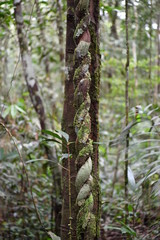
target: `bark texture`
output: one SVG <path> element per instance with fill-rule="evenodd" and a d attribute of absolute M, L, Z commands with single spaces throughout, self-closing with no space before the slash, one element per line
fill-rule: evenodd
<path fill-rule="evenodd" d="M 73 143 L 69 147 L 70 154 L 72 154 L 72 158 L 70 160 L 70 167 L 71 189 L 71 203 L 72 225 L 72 240 L 76 240 L 76 211 L 75 201 L 76 197 L 75 180 L 75 144 L 76 136 L 73 125 L 75 113 L 74 102 L 74 86 L 73 82 L 74 66 L 73 60 L 75 45 L 73 38 L 74 30 L 75 32 L 74 13 L 74 0 L 67 0 L 67 21 L 66 44 L 66 71 L 64 99 L 63 119 L 62 122 L 62 130 L 69 134 L 69 141 Z M 68 159 L 63 159 L 62 180 L 62 200 L 63 198 L 62 206 L 62 210 L 61 233 L 61 240 L 68 240 L 69 238 L 69 209 L 69 181 L 67 168 L 68 168 Z M 68 153 L 67 149 L 63 145 L 63 153 Z"/>
<path fill-rule="evenodd" d="M 99 141 L 98 111 L 99 107 L 99 93 L 100 71 L 99 37 L 99 1 L 91 0 L 84 1 L 82 0 L 78 1 L 68 0 L 67 27 L 66 54 L 66 63 L 67 75 L 65 83 L 65 98 L 62 127 L 64 131 L 68 133 L 70 137 L 69 141 L 71 142 L 69 151 L 72 155 L 70 169 L 71 167 L 71 195 L 72 199 L 71 204 L 71 215 L 72 219 L 71 224 L 71 230 L 68 225 L 70 216 L 69 213 L 69 188 L 68 173 L 66 169 L 64 169 L 62 174 L 63 188 L 63 195 L 62 226 L 61 236 L 62 240 L 73 239 L 95 240 L 99 238 L 100 202 L 99 174 L 98 157 L 98 145 L 93 142 Z M 68 164 L 67 160 L 63 160 L 63 167 L 68 168 Z M 67 234 L 71 231 L 71 238 Z M 66 153 L 65 147 L 63 147 L 63 152 Z"/>
<path fill-rule="evenodd" d="M 89 30 L 90 19 L 89 6 L 90 2 L 88 1 L 85 2 L 79 1 L 76 7 L 76 19 L 77 17 L 76 29 L 74 35 L 75 40 L 77 44 L 74 55 L 75 66 L 74 79 L 75 88 L 74 101 L 76 109 L 76 112 L 74 120 L 75 131 L 77 136 L 75 145 L 77 154 L 76 159 L 76 164 L 77 172 L 75 186 L 76 184 L 77 196 L 76 203 L 78 207 L 77 222 L 77 239 L 94 239 L 95 235 L 96 223 L 96 217 L 93 213 L 93 207 L 94 203 L 93 194 L 93 185 L 92 168 L 93 166 L 91 157 L 93 150 L 93 143 L 91 137 L 91 118 L 89 112 L 91 101 L 89 93 L 91 78 L 90 71 L 89 71 L 91 64 L 91 55 L 89 49 L 91 42 L 91 38 Z"/>
<path fill-rule="evenodd" d="M 46 118 L 42 100 L 35 75 L 34 71 L 30 54 L 28 48 L 28 46 L 26 38 L 24 31 L 23 17 L 22 12 L 21 1 L 19 0 L 14 0 L 15 19 L 17 30 L 21 56 L 23 68 L 23 70 L 26 82 L 30 96 L 31 100 L 35 110 L 38 115 L 40 122 L 41 129 L 45 129 L 45 120 Z"/>
<path fill-rule="evenodd" d="M 91 78 L 90 95 L 91 101 L 90 111 L 91 121 L 91 138 L 93 141 L 93 152 L 92 156 L 93 168 L 93 172 L 94 192 L 93 190 L 94 204 L 93 211 L 96 216 L 96 234 L 95 239 L 99 239 L 100 214 L 100 210 L 101 208 L 100 204 L 101 200 L 100 194 L 99 175 L 99 159 L 98 144 L 95 143 L 99 142 L 99 119 L 99 117 L 98 119 L 99 113 L 99 100 L 100 78 L 100 65 L 101 61 L 100 57 L 99 40 L 99 9 L 100 1 L 98 0 L 91 0 L 90 8 L 91 14 L 90 32 L 91 36 L 91 43 L 90 47 L 91 59 L 91 66 L 90 70 Z"/>
<path fill-rule="evenodd" d="M 99 2 L 91 0 L 89 1 L 77 1 L 75 12 L 76 14 L 76 29 L 74 34 L 74 38 L 77 45 L 74 56 L 75 64 L 74 82 L 75 84 L 75 101 L 76 111 L 74 123 L 77 137 L 76 142 L 76 149 L 77 153 L 76 164 L 77 173 L 76 180 L 77 197 L 76 202 L 78 206 L 77 223 L 77 239 L 98 239 L 99 235 L 100 201 L 99 175 L 98 156 L 98 145 L 95 144 L 99 138 L 98 120 L 99 98 L 100 63 L 99 44 Z"/>
<path fill-rule="evenodd" d="M 116 9 L 112 10 L 111 19 L 112 24 L 111 28 L 111 32 L 110 35 L 116 39 L 118 39 L 117 26 L 116 27 L 117 17 L 117 9 L 119 6 L 119 0 L 117 0 L 115 1 L 115 5 L 114 8 Z"/>
<path fill-rule="evenodd" d="M 61 0 L 58 0 L 56 1 L 57 13 L 56 21 L 57 23 L 58 39 L 59 43 L 59 56 L 61 64 L 61 83 L 64 85 L 65 76 L 64 71 L 64 62 L 65 58 L 64 53 L 64 31 L 63 26 L 62 9 L 62 4 Z"/>
<path fill-rule="evenodd" d="M 44 26 L 43 18 L 41 12 L 41 10 L 39 4 L 39 0 L 35 0 L 36 6 L 37 19 L 40 31 L 40 41 L 43 51 L 44 64 L 45 66 L 46 77 L 49 78 L 49 59 L 47 51 L 47 46 L 46 48 L 47 43 L 45 35 Z"/>

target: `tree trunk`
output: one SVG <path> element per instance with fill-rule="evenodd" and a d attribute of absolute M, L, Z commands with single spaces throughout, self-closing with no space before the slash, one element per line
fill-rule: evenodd
<path fill-rule="evenodd" d="M 129 120 L 129 73 L 130 57 L 129 40 L 128 22 L 128 0 L 125 0 L 125 11 L 126 15 L 125 19 L 126 33 L 126 64 L 125 69 L 126 73 L 125 90 L 125 126 L 128 126 Z M 128 134 L 126 136 L 126 140 L 125 157 L 125 164 L 124 175 L 125 187 L 125 198 L 126 202 L 125 207 L 125 224 L 129 223 L 128 222 L 128 213 L 129 215 L 128 208 L 128 162 L 129 164 L 128 159 L 129 139 L 129 131 Z"/>
<path fill-rule="evenodd" d="M 111 33 L 110 34 L 113 38 L 118 39 L 117 26 L 116 27 L 117 16 L 117 12 L 116 7 L 117 9 L 119 5 L 119 1 L 117 0 L 115 2 L 115 7 L 114 5 L 115 9 L 113 11 L 112 9 L 112 14 L 111 18 L 112 24 L 111 29 Z"/>
<path fill-rule="evenodd" d="M 74 0 L 67 0 L 67 21 L 66 44 L 66 73 L 64 99 L 64 107 L 63 111 L 62 130 L 69 134 L 69 141 L 73 143 L 69 147 L 70 154 L 72 154 L 72 158 L 70 160 L 70 177 L 72 182 L 71 195 L 71 212 L 73 221 L 72 222 L 72 240 L 76 240 L 76 208 L 74 207 L 75 203 L 76 196 L 75 183 L 75 144 L 76 136 L 73 124 L 74 121 L 75 111 L 73 103 L 74 103 L 74 88 L 73 81 L 74 67 L 73 60 L 75 45 L 73 38 L 74 30 L 75 32 L 74 13 Z M 68 169 L 68 163 L 66 159 L 63 159 L 62 180 L 62 210 L 61 233 L 61 240 L 65 240 L 69 239 L 69 210 L 69 181 L 67 167 Z M 63 145 L 63 153 L 67 153 L 67 149 Z"/>
<path fill-rule="evenodd" d="M 38 115 L 40 122 L 41 129 L 45 129 L 46 125 L 45 124 L 45 120 L 46 118 L 42 100 L 40 94 L 40 93 L 34 71 L 30 54 L 28 48 L 28 46 L 25 33 L 24 32 L 23 18 L 21 4 L 21 0 L 14 0 L 15 19 L 17 30 L 21 56 L 23 68 L 23 70 L 26 82 L 30 96 L 31 100 L 35 110 Z"/>
<path fill-rule="evenodd" d="M 74 5 L 73 1 L 68 1 L 67 28 L 66 55 L 66 62 L 68 73 L 65 86 L 65 97 L 63 121 L 63 130 L 69 134 L 71 143 L 69 151 L 72 155 L 71 161 L 71 165 L 68 166 L 67 160 L 63 160 L 63 167 L 68 168 L 68 171 L 71 168 L 71 173 L 68 177 L 68 172 L 64 168 L 62 177 L 63 179 L 63 201 L 62 224 L 62 239 L 82 239 L 86 240 L 98 239 L 99 235 L 100 205 L 99 182 L 98 149 L 98 145 L 94 143 L 99 140 L 98 125 L 99 91 L 100 67 L 99 40 L 99 1 L 94 1 L 92 0 L 84 2 L 80 0 Z M 70 203 L 70 188 L 69 179 L 71 179 L 71 206 Z M 74 18 L 76 23 L 76 27 L 74 24 Z M 74 43 L 76 41 L 76 49 Z"/>
<path fill-rule="evenodd" d="M 134 67 L 134 72 L 135 88 L 135 92 L 138 86 L 138 82 L 137 69 L 137 44 L 136 42 L 138 30 L 138 17 L 137 8 L 135 4 L 133 3 L 134 12 L 135 22 L 135 27 L 133 39 L 132 44 L 133 55 Z"/>
<path fill-rule="evenodd" d="M 64 56 L 64 31 L 63 27 L 62 10 L 62 5 L 61 0 L 57 0 L 56 4 L 57 8 L 57 15 L 56 19 L 57 25 L 58 36 L 59 46 L 59 55 L 61 67 L 61 82 L 63 86 L 64 84 L 64 78 L 65 80 L 64 71 L 64 59 L 65 61 Z"/>
<path fill-rule="evenodd" d="M 149 85 L 149 96 L 150 100 L 149 98 L 150 102 L 148 103 L 153 103 L 153 90 L 152 75 L 152 36 L 153 38 L 152 24 L 153 18 L 152 20 L 153 14 L 153 9 L 152 0 L 151 0 L 149 4 L 150 6 L 150 18 L 149 29 L 150 27 L 149 32 L 150 36 L 149 43 L 149 73 L 148 75 L 149 83 L 148 87 Z"/>
<path fill-rule="evenodd" d="M 158 14 L 157 17 L 157 83 L 155 84 L 154 95 L 154 103 L 157 104 L 158 96 L 158 95 L 160 92 L 160 85 L 159 81 L 160 77 L 160 14 Z"/>
<path fill-rule="evenodd" d="M 95 239 L 99 239 L 100 212 L 101 214 L 100 195 L 99 174 L 99 159 L 98 144 L 95 143 L 99 142 L 99 122 L 98 118 L 99 114 L 99 100 L 100 78 L 100 65 L 101 63 L 99 45 L 99 7 L 100 1 L 98 0 L 92 0 L 90 4 L 91 11 L 92 15 L 92 20 L 90 25 L 91 41 L 90 49 L 91 57 L 91 66 L 90 70 L 91 76 L 90 95 L 91 101 L 90 111 L 91 121 L 91 138 L 93 141 L 93 152 L 92 156 L 93 168 L 94 190 L 93 195 L 94 193 L 94 204 L 93 211 L 96 217 L 96 232 Z"/>
<path fill-rule="evenodd" d="M 38 84 L 35 76 L 31 58 L 28 48 L 28 46 L 26 36 L 24 32 L 23 19 L 22 13 L 21 2 L 20 0 L 14 0 L 15 12 L 15 18 L 17 29 L 19 43 L 22 62 L 24 75 L 32 103 L 35 110 L 38 115 L 39 120 L 40 122 L 41 130 L 45 130 L 46 128 L 46 119 L 44 107 L 40 94 L 38 87 Z M 55 233 L 60 236 L 60 222 L 61 216 L 60 211 L 61 205 L 58 201 L 57 199 L 62 197 L 61 196 L 61 181 L 60 172 L 58 166 L 59 165 L 55 166 L 50 166 L 54 168 L 52 173 L 53 177 L 53 189 L 54 189 L 51 193 L 51 220 L 52 221 L 53 221 L 53 211 L 54 209 L 55 217 Z M 56 154 L 55 149 L 49 149 L 46 145 L 45 149 L 48 159 L 51 159 L 57 161 L 57 157 Z M 53 199 L 52 195 L 56 194 L 56 199 Z M 51 224 L 51 231 L 53 227 L 54 226 L 51 221 Z M 38 1 L 36 0 L 37 5 Z M 53 206 L 54 204 L 54 208 L 53 210 Z"/>
<path fill-rule="evenodd" d="M 44 29 L 44 25 L 43 20 L 41 13 L 41 11 L 39 5 L 39 0 L 35 0 L 36 6 L 37 19 L 40 31 L 40 39 L 39 39 L 41 44 L 43 48 L 43 53 L 42 53 L 44 57 L 45 70 L 46 74 L 46 78 L 49 78 L 49 59 L 47 54 L 46 41 Z"/>

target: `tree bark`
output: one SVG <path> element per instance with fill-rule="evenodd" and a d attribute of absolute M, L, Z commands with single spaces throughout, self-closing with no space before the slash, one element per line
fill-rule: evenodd
<path fill-rule="evenodd" d="M 80 0 L 75 2 L 68 0 L 67 27 L 66 56 L 67 73 L 68 73 L 65 83 L 65 97 L 63 117 L 63 122 L 62 126 L 64 131 L 68 133 L 70 137 L 70 146 L 69 151 L 72 155 L 71 162 L 68 169 L 68 164 L 67 160 L 63 160 L 63 167 L 69 170 L 64 169 L 62 174 L 63 184 L 63 197 L 62 226 L 61 239 L 87 239 L 99 239 L 100 201 L 98 154 L 98 145 L 94 143 L 99 140 L 98 123 L 99 93 L 100 69 L 99 38 L 99 1 L 92 0 L 84 2 Z M 69 179 L 71 179 L 71 190 L 70 188 Z M 71 206 L 70 203 L 70 189 L 71 191 Z M 63 147 L 63 153 L 67 150 Z M 68 173 L 71 169 L 70 176 L 68 176 Z"/>
<path fill-rule="evenodd" d="M 91 40 L 90 50 L 91 56 L 91 66 L 90 70 L 91 78 L 90 95 L 91 101 L 90 111 L 91 121 L 91 138 L 93 141 L 93 152 L 92 156 L 93 166 L 94 191 L 94 204 L 93 211 L 96 216 L 96 232 L 95 239 L 99 239 L 99 232 L 100 220 L 101 208 L 100 201 L 101 203 L 100 195 L 99 174 L 99 159 L 98 144 L 95 143 L 99 142 L 99 100 L 100 78 L 100 64 L 101 64 L 99 44 L 99 18 L 100 20 L 99 12 L 100 6 L 99 8 L 100 1 L 98 0 L 92 0 L 90 4 L 91 7 L 92 19 L 90 26 Z"/>
<path fill-rule="evenodd" d="M 157 17 L 157 83 L 155 84 L 154 95 L 154 103 L 156 104 L 158 99 L 158 95 L 160 91 L 160 86 L 159 82 L 160 76 L 160 14 L 158 14 Z"/>
<path fill-rule="evenodd" d="M 112 10 L 111 20 L 112 22 L 111 31 L 110 35 L 116 39 L 118 39 L 117 26 L 116 27 L 117 16 L 117 12 L 114 8 L 114 10 Z M 118 8 L 119 4 L 119 1 L 117 0 L 115 2 L 115 6 L 113 7 Z"/>
<path fill-rule="evenodd" d="M 17 30 L 21 56 L 23 69 L 24 74 L 26 83 L 27 85 L 31 100 L 35 110 L 39 118 L 40 124 L 42 130 L 45 129 L 46 125 L 45 122 L 46 118 L 42 100 L 35 75 L 34 71 L 30 54 L 28 48 L 28 46 L 25 33 L 24 32 L 23 16 L 22 13 L 21 0 L 14 0 L 14 5 L 15 19 Z"/>
<path fill-rule="evenodd" d="M 42 48 L 43 46 L 43 50 L 44 62 L 45 66 L 46 78 L 49 78 L 49 59 L 47 53 L 46 42 L 47 44 L 44 30 L 44 26 L 43 19 L 41 14 L 41 10 L 39 4 L 39 0 L 35 0 L 36 6 L 37 19 L 40 31 L 40 40 L 39 38 Z"/>
<path fill-rule="evenodd" d="M 129 56 L 130 52 L 129 45 L 129 39 L 128 22 L 128 0 L 125 0 L 125 11 L 126 15 L 125 19 L 126 33 L 126 64 L 125 69 L 126 73 L 125 90 L 125 126 L 127 126 L 129 122 L 129 68 L 130 60 Z M 126 141 L 125 158 L 125 167 L 124 171 L 125 191 L 125 198 L 126 202 L 125 207 L 125 224 L 129 223 L 128 222 L 128 213 L 129 215 L 128 208 L 128 157 L 129 139 L 129 131 L 126 137 Z"/>
<path fill-rule="evenodd" d="M 59 46 L 59 57 L 61 65 L 61 82 L 63 86 L 64 84 L 64 78 L 65 80 L 64 71 L 64 62 L 65 58 L 64 55 L 64 31 L 63 27 L 62 10 L 62 5 L 61 0 L 57 0 L 56 4 L 57 6 L 57 15 L 56 19 L 57 25 L 58 36 Z"/>
<path fill-rule="evenodd" d="M 135 4 L 133 3 L 134 12 L 135 22 L 135 27 L 133 39 L 132 45 L 133 55 L 134 67 L 134 71 L 135 87 L 135 92 L 137 87 L 138 87 L 138 83 L 137 68 L 137 44 L 136 42 L 138 30 L 138 17 L 137 8 Z"/>
<path fill-rule="evenodd" d="M 71 203 L 72 225 L 72 240 L 76 240 L 76 212 L 75 201 L 76 197 L 75 180 L 75 146 L 76 136 L 73 124 L 74 120 L 75 112 L 74 103 L 74 86 L 73 82 L 74 68 L 73 60 L 75 45 L 75 43 L 73 39 L 73 35 L 75 30 L 74 15 L 75 8 L 74 7 L 74 0 L 67 0 L 67 21 L 66 44 L 66 77 L 65 81 L 64 104 L 63 113 L 62 126 L 62 130 L 69 134 L 69 141 L 72 142 L 69 147 L 69 151 L 72 156 L 70 160 L 70 164 L 71 192 Z M 69 184 L 68 171 L 65 169 L 68 169 L 68 160 L 63 158 L 62 181 L 62 210 L 61 233 L 61 240 L 65 240 L 69 239 L 69 210 Z M 67 149 L 63 145 L 63 153 L 68 153 Z"/>

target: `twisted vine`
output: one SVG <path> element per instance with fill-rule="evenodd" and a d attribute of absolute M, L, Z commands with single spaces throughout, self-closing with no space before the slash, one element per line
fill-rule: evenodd
<path fill-rule="evenodd" d="M 74 100 L 76 111 L 74 122 L 75 130 L 77 137 L 76 141 L 77 159 L 76 157 L 77 174 L 75 183 L 77 191 L 77 196 L 76 203 L 78 207 L 77 222 L 77 239 L 94 239 L 95 235 L 96 224 L 96 220 L 93 211 L 93 187 L 92 166 L 92 161 L 91 156 L 93 151 L 92 140 L 90 136 L 91 132 L 91 120 L 89 112 L 91 102 L 89 93 L 91 78 L 89 69 L 91 64 L 91 58 L 89 50 L 91 39 L 89 30 L 90 18 L 89 8 L 90 4 L 90 0 L 81 0 L 77 2 L 76 13 L 75 11 L 76 16 L 77 26 L 74 35 L 74 39 L 77 45 L 74 52 L 75 68 L 74 77 L 75 91 Z"/>

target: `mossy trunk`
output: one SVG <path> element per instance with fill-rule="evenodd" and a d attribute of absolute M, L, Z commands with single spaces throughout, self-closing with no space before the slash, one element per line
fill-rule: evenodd
<path fill-rule="evenodd" d="M 85 1 L 81 0 L 78 1 L 75 9 L 76 29 L 74 34 L 74 38 L 77 45 L 74 56 L 75 66 L 74 80 L 75 88 L 75 94 L 74 102 L 76 109 L 74 124 L 77 137 L 75 146 L 77 151 L 76 164 L 77 173 L 76 180 L 77 197 L 76 202 L 78 206 L 77 223 L 77 239 L 88 239 L 90 240 L 99 238 L 100 205 L 99 169 L 98 156 L 98 145 L 94 143 L 99 141 L 99 128 L 98 123 L 99 101 L 100 66 L 99 39 L 99 1 L 89 0 L 91 1 Z"/>
<path fill-rule="evenodd" d="M 94 240 L 99 238 L 100 212 L 100 198 L 99 175 L 98 152 L 98 145 L 94 143 L 99 141 L 98 111 L 99 107 L 99 93 L 100 71 L 99 37 L 99 1 L 92 0 L 84 1 L 82 0 L 78 1 L 68 0 L 67 25 L 66 54 L 66 69 L 67 74 L 65 84 L 65 96 L 63 116 L 62 129 L 69 134 L 69 140 L 71 143 L 69 147 L 69 151 L 72 156 L 70 160 L 72 164 L 69 166 L 71 169 L 70 177 L 68 175 L 68 159 L 63 159 L 63 170 L 62 174 L 63 188 L 63 203 L 61 229 L 61 239 L 64 240 L 73 239 L 77 240 L 83 239 Z M 69 177 L 71 180 L 71 207 L 69 204 L 69 196 L 70 192 L 69 187 Z M 67 153 L 67 149 L 63 147 L 63 153 Z M 72 217 L 70 222 L 70 216 Z"/>
<path fill-rule="evenodd" d="M 91 102 L 90 110 L 91 122 L 91 137 L 93 141 L 93 155 L 92 153 L 93 169 L 94 188 L 93 192 L 94 200 L 94 204 L 93 211 L 96 217 L 96 235 L 94 239 L 99 239 L 100 233 L 100 227 L 101 199 L 100 191 L 99 174 L 99 159 L 98 144 L 95 143 L 99 142 L 99 101 L 100 79 L 100 71 L 101 61 L 99 45 L 99 12 L 100 6 L 99 8 L 100 1 L 98 0 L 92 0 L 92 20 L 90 25 L 91 41 L 90 49 L 91 57 L 91 70 L 90 68 L 91 78 L 90 94 Z"/>
<path fill-rule="evenodd" d="M 64 100 L 64 104 L 62 124 L 62 130 L 69 134 L 69 141 L 73 143 L 69 147 L 69 151 L 72 156 L 70 160 L 70 164 L 71 194 L 71 208 L 72 222 L 71 220 L 72 226 L 72 240 L 76 240 L 76 210 L 75 201 L 76 197 L 75 182 L 75 148 L 74 143 L 76 139 L 76 135 L 74 129 L 73 123 L 74 121 L 75 111 L 73 102 L 74 100 L 74 88 L 73 81 L 74 67 L 73 60 L 75 45 L 73 38 L 74 30 L 75 32 L 74 13 L 74 0 L 67 0 L 67 21 L 66 44 L 66 72 L 65 85 Z M 61 232 L 61 239 L 66 240 L 70 239 L 69 233 L 70 229 L 69 224 L 70 220 L 69 205 L 69 178 L 67 168 L 68 170 L 68 159 L 63 159 L 62 166 L 63 164 L 62 173 L 62 209 Z M 62 153 L 68 153 L 67 147 L 63 146 Z"/>

